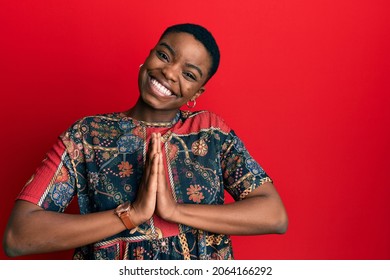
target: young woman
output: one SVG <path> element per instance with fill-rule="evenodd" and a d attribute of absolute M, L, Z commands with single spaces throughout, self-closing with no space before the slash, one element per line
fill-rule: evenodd
<path fill-rule="evenodd" d="M 205 85 L 217 70 L 219 63 L 219 49 L 211 33 L 201 26 L 193 24 L 180 24 L 167 28 L 141 67 L 139 73 L 139 99 L 128 112 L 105 114 L 86 117 L 78 121 L 62 134 L 36 172 L 18 196 L 4 236 L 4 246 L 6 253 L 10 256 L 49 252 L 75 248 L 74 259 L 233 259 L 233 253 L 229 235 L 253 235 L 285 232 L 287 227 L 287 216 L 282 202 L 270 178 L 253 158 L 231 128 L 219 117 L 208 111 L 191 112 L 179 110 L 183 105 L 194 106 L 198 97 L 205 92 Z M 81 215 L 62 213 L 76 195 Z M 224 190 L 231 194 L 236 202 L 224 205 Z"/>

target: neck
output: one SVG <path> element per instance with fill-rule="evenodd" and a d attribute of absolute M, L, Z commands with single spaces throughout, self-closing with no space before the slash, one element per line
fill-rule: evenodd
<path fill-rule="evenodd" d="M 170 122 L 174 119 L 176 115 L 179 110 L 178 109 L 174 110 L 159 110 L 151 107 L 144 103 L 140 97 L 137 102 L 127 113 L 129 116 L 137 120 L 141 121 L 150 122 L 150 123 L 155 122 Z"/>

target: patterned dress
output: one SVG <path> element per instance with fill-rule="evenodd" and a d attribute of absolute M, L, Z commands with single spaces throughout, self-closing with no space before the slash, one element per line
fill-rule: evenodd
<path fill-rule="evenodd" d="M 165 125 L 142 122 L 128 117 L 123 113 L 104 114 L 86 117 L 76 122 L 60 137 L 17 198 L 32 202 L 49 211 L 63 212 L 76 195 L 81 215 L 96 212 L 113 209 L 125 201 L 134 201 L 142 175 L 149 140 L 152 132 L 160 132 L 163 137 L 162 151 L 167 173 L 167 182 L 177 203 L 196 204 L 224 204 L 225 189 L 235 200 L 242 200 L 254 189 L 271 180 L 260 166 L 250 155 L 242 142 L 220 117 L 210 112 L 202 111 L 193 113 L 180 111 L 169 125 Z M 88 245 L 75 249 L 74 259 L 233 259 L 232 245 L 229 236 L 205 231 L 182 224 L 169 223 L 155 215 L 148 221 L 131 230 L 127 230 L 93 244 Z"/>

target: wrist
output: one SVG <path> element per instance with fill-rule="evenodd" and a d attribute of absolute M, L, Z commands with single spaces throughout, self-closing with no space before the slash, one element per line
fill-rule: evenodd
<path fill-rule="evenodd" d="M 134 224 L 138 226 L 139 225 L 147 221 L 150 218 L 145 217 L 137 210 L 138 208 L 136 204 L 134 203 L 133 205 L 132 203 L 129 211 L 129 215 L 131 216 L 134 223 Z"/>
<path fill-rule="evenodd" d="M 134 221 L 134 213 L 132 216 L 132 210 L 133 208 L 130 202 L 128 200 L 127 202 L 120 204 L 114 211 L 114 212 L 122 222 L 127 229 L 131 229 L 135 228 L 138 224 Z"/>
<path fill-rule="evenodd" d="M 182 209 L 184 205 L 185 204 L 180 204 L 176 203 L 175 206 L 172 211 L 168 218 L 166 220 L 173 223 L 180 223 L 180 220 Z"/>

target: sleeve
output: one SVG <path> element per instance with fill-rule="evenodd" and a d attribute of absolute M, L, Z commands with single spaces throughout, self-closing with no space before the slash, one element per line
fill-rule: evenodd
<path fill-rule="evenodd" d="M 244 199 L 250 192 L 259 187 L 266 182 L 272 182 L 272 180 L 258 163 L 253 158 L 246 149 L 243 143 L 232 129 L 227 136 L 222 147 L 221 164 L 225 189 L 236 201 Z"/>
<path fill-rule="evenodd" d="M 37 205 L 46 210 L 59 212 L 63 212 L 70 203 L 76 194 L 80 179 L 80 173 L 75 166 L 79 165 L 77 161 L 80 161 L 82 154 L 82 147 L 74 142 L 71 136 L 75 126 L 73 127 L 60 136 L 50 150 L 47 152 L 45 157 L 32 176 L 25 185 L 16 199 L 28 201 Z"/>

